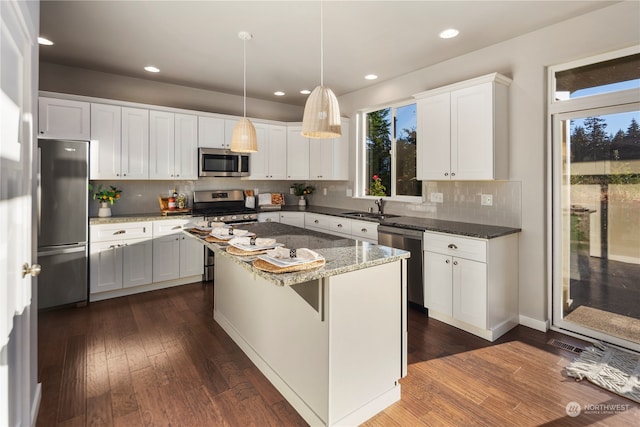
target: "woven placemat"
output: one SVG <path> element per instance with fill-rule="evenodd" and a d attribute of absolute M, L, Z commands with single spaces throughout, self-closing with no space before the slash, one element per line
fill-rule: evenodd
<path fill-rule="evenodd" d="M 193 234 L 200 235 L 209 235 L 210 233 L 210 231 L 204 230 L 200 230 L 196 228 L 193 228 L 186 230 Z"/>
<path fill-rule="evenodd" d="M 214 237 L 215 236 L 208 235 L 204 240 L 208 242 L 217 243 L 228 243 L 229 240 L 225 240 Z"/>
<path fill-rule="evenodd" d="M 266 253 L 268 249 L 250 251 L 246 251 L 235 247 L 233 246 L 228 246 L 226 249 L 227 252 L 234 255 L 242 256 L 246 256 L 257 255 Z"/>
<path fill-rule="evenodd" d="M 261 259 L 257 259 L 253 261 L 253 266 L 258 269 L 264 271 L 272 273 L 284 273 L 291 272 L 304 271 L 319 268 L 325 265 L 326 261 L 323 259 L 303 264 L 294 265 L 285 267 L 279 267 Z"/>

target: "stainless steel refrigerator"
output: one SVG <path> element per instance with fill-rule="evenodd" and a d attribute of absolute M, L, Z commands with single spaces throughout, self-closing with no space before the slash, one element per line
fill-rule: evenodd
<path fill-rule="evenodd" d="M 38 262 L 43 268 L 38 280 L 38 308 L 42 309 L 72 304 L 86 304 L 88 291 L 88 141 L 49 140 L 41 139 L 38 142 L 38 190 L 37 194 L 38 212 Z"/>

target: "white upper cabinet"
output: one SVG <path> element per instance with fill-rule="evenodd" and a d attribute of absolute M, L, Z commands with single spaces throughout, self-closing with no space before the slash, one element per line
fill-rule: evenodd
<path fill-rule="evenodd" d="M 149 133 L 150 137 L 149 150 L 149 179 L 197 179 L 197 116 L 151 110 L 149 114 Z"/>
<path fill-rule="evenodd" d="M 287 126 L 287 164 L 286 168 L 287 172 L 287 179 L 294 180 L 304 180 L 309 179 L 309 164 L 310 160 L 309 155 L 309 151 L 310 143 L 308 138 L 301 135 L 301 125 Z"/>
<path fill-rule="evenodd" d="M 91 126 L 90 149 L 90 179 L 119 179 L 121 175 L 121 106 L 91 103 Z"/>
<path fill-rule="evenodd" d="M 198 147 L 209 148 L 228 148 L 225 137 L 225 120 L 220 118 L 200 116 L 198 116 Z"/>
<path fill-rule="evenodd" d="M 349 120 L 342 119 L 342 134 L 340 138 L 332 139 L 309 139 L 309 178 L 315 180 L 348 180 L 348 174 L 349 136 Z"/>
<path fill-rule="evenodd" d="M 122 107 L 122 152 L 121 161 L 122 179 L 149 179 L 149 111 L 146 109 Z"/>
<path fill-rule="evenodd" d="M 149 179 L 172 179 L 175 177 L 174 168 L 175 156 L 174 152 L 175 142 L 175 118 L 173 113 L 151 110 L 149 114 Z"/>
<path fill-rule="evenodd" d="M 251 154 L 250 167 L 251 172 L 250 179 L 271 179 L 286 180 L 287 144 L 287 132 L 285 126 L 254 123 L 256 130 L 258 145 L 258 151 Z"/>
<path fill-rule="evenodd" d="M 497 73 L 484 76 L 414 95 L 417 100 L 417 178 L 421 180 L 495 180 L 508 178 L 508 88 L 512 80 Z"/>
<path fill-rule="evenodd" d="M 198 179 L 198 165 L 197 161 L 198 145 L 198 118 L 194 115 L 175 113 L 175 147 L 174 152 L 175 156 L 174 165 L 174 174 L 176 178 L 193 180 Z"/>
<path fill-rule="evenodd" d="M 57 139 L 90 140 L 90 103 L 78 101 L 40 97 L 39 99 L 38 134 L 40 138 Z"/>

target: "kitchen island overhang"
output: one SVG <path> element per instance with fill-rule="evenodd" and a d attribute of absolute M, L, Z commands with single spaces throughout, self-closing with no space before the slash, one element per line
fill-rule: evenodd
<path fill-rule="evenodd" d="M 214 274 L 214 318 L 306 421 L 311 425 L 355 425 L 360 424 L 400 399 L 400 378 L 406 375 L 407 334 L 406 313 L 406 262 L 409 252 L 365 242 L 338 237 L 277 223 L 259 223 L 239 227 L 256 233 L 258 237 L 272 237 L 289 248 L 308 247 L 325 257 L 327 263 L 320 269 L 295 273 L 273 274 L 256 269 L 246 257 L 240 257 L 227 253 L 224 246 L 207 242 L 186 232 L 213 250 L 216 255 Z"/>

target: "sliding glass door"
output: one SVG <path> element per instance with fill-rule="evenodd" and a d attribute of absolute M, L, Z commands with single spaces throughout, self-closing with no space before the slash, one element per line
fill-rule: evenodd
<path fill-rule="evenodd" d="M 553 323 L 557 328 L 640 350 L 640 231 L 640 89 L 637 73 L 621 72 L 620 59 L 613 61 L 555 72 L 557 102 L 552 107 L 552 219 Z M 593 84 L 599 80 L 616 78 L 615 72 L 623 84 L 612 90 L 610 85 Z M 637 55 L 631 55 L 627 63 L 638 64 Z M 576 99 L 589 94 L 591 98 Z M 563 91 L 557 90 L 564 84 Z"/>

